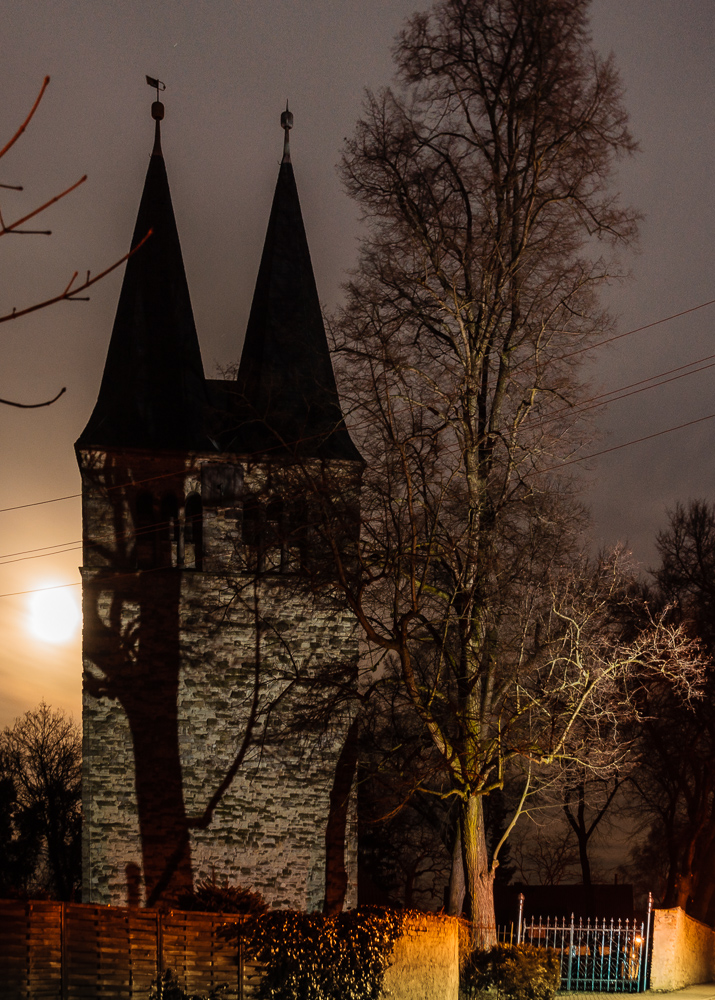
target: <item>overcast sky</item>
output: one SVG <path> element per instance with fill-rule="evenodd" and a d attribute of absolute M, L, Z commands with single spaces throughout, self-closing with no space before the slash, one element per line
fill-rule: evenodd
<path fill-rule="evenodd" d="M 25 185 L 23 193 L 2 192 L 0 204 L 8 221 L 54 195 L 87 172 L 88 182 L 42 217 L 53 236 L 7 236 L 0 245 L 0 313 L 61 291 L 74 271 L 101 270 L 128 250 L 153 137 L 146 73 L 166 81 L 163 146 L 207 375 L 238 359 L 282 147 L 279 117 L 287 97 L 295 116 L 292 155 L 321 298 L 329 309 L 339 302 L 345 273 L 355 262 L 357 210 L 342 191 L 334 165 L 359 113 L 363 90 L 391 82 L 391 42 L 405 17 L 420 6 L 413 0 L 272 0 L 155 0 L 153 4 L 88 0 L 11 0 L 4 7 L 0 47 L 3 99 L 0 109 L 0 147 L 22 120 L 47 73 L 52 79 L 41 108 L 22 139 L 0 163 L 0 183 Z M 715 6 L 708 0 L 593 0 L 593 41 L 602 53 L 615 52 L 640 154 L 621 167 L 617 186 L 644 214 L 640 252 L 628 259 L 632 279 L 606 296 L 622 333 L 713 299 L 713 52 L 715 48 Z M 30 402 L 49 397 L 64 385 L 68 392 L 53 408 L 31 412 L 0 409 L 0 509 L 76 495 L 80 486 L 73 448 L 96 399 L 122 276 L 118 271 L 93 289 L 90 302 L 60 305 L 1 327 L 0 396 Z M 0 616 L 0 725 L 44 699 L 79 716 L 81 680 L 79 636 L 65 645 L 41 642 L 27 628 L 28 592 L 50 584 L 70 584 L 69 593 L 79 596 L 80 505 L 77 498 L 0 513 L 0 556 L 55 545 L 65 553 L 0 564 L 0 596 Z M 628 542 L 643 567 L 654 564 L 653 538 L 675 501 L 698 497 L 715 500 L 715 419 L 598 458 L 588 464 L 585 498 L 592 508 L 594 545 Z M 615 389 L 715 353 L 715 305 L 629 337 L 596 352 L 589 372 L 602 389 Z M 598 418 L 594 452 L 715 413 L 714 367 L 613 404 Z"/>

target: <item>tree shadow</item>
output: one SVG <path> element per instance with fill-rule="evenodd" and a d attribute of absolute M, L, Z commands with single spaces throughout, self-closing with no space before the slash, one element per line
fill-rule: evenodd
<path fill-rule="evenodd" d="M 91 483 L 90 496 L 99 496 L 104 509 L 104 542 L 96 542 L 96 531 L 85 541 L 84 620 L 84 691 L 97 701 L 117 699 L 127 718 L 133 745 L 136 800 L 141 845 L 143 881 L 147 905 L 157 902 L 162 894 L 172 898 L 193 888 L 190 843 L 185 835 L 187 826 L 178 735 L 178 696 L 180 669 L 180 610 L 181 574 L 170 566 L 137 570 L 137 560 L 150 543 L 156 547 L 159 524 L 144 526 L 140 537 L 129 527 L 126 512 L 135 508 L 137 489 L 127 486 L 126 466 L 107 455 L 101 468 L 93 469 L 83 462 L 83 477 Z M 127 866 L 128 899 L 138 898 L 139 873 Z M 158 893 L 170 857 L 174 857 L 181 844 L 180 858 L 167 885 Z M 95 670 L 86 669 L 88 660 Z"/>

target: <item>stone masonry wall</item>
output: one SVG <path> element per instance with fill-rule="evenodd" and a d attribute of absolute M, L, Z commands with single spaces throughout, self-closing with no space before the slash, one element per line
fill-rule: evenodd
<path fill-rule="evenodd" d="M 677 907 L 670 909 L 655 909 L 654 914 L 653 940 L 650 979 L 650 989 L 654 991 L 669 991 L 678 990 L 690 985 L 711 982 L 715 977 L 715 930 L 687 915 L 683 909 Z"/>
<path fill-rule="evenodd" d="M 310 586 L 296 570 L 251 575 L 242 560 L 239 491 L 252 487 L 255 493 L 270 479 L 265 469 L 247 469 L 227 462 L 224 491 L 215 486 L 222 473 L 215 457 L 108 456 L 94 452 L 81 455 L 84 474 L 84 642 L 83 901 L 119 905 L 146 905 L 153 891 L 175 893 L 209 877 L 259 890 L 273 906 L 319 909 L 324 898 L 325 834 L 331 787 L 352 711 L 349 698 L 331 713 L 328 723 L 306 711 L 331 693 L 332 678 L 349 687 L 358 656 L 354 620 L 329 589 Z M 134 497 L 155 482 L 157 496 L 170 491 L 179 497 L 180 512 L 189 493 L 206 497 L 203 512 L 203 570 L 165 564 L 136 571 Z M 346 855 L 349 906 L 356 901 L 356 848 L 352 813 Z M 243 757 L 231 781 L 230 771 L 243 747 Z M 211 464 L 210 489 L 202 467 Z M 352 471 L 345 472 L 348 494 Z"/>

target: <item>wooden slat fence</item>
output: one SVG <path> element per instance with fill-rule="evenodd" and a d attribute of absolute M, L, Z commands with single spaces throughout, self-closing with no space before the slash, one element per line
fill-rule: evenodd
<path fill-rule="evenodd" d="M 42 901 L 0 901 L 0 998 L 10 1000 L 135 1000 L 147 1000 L 153 981 L 169 968 L 185 990 L 203 994 L 226 982 L 226 1000 L 251 1000 L 261 972 L 253 964 L 244 961 L 240 941 L 226 941 L 225 928 L 240 923 L 240 918 L 224 915 L 179 911 L 170 912 Z"/>

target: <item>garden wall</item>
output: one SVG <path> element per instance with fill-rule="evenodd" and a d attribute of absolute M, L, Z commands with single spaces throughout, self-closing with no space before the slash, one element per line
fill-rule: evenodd
<path fill-rule="evenodd" d="M 383 996 L 389 996 L 391 1000 L 457 1000 L 459 988 L 459 964 L 458 933 L 459 923 L 457 919 L 429 914 L 408 915 L 403 934 L 395 943 L 391 964 L 385 975 Z"/>
<path fill-rule="evenodd" d="M 677 990 L 693 984 L 712 982 L 715 978 L 715 930 L 687 915 L 683 909 L 677 907 L 670 909 L 655 909 L 654 914 L 653 945 L 651 962 L 650 989 L 656 991 L 666 991 Z"/>

